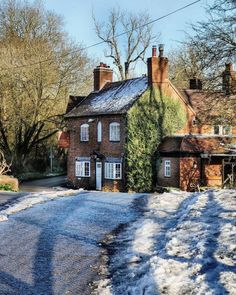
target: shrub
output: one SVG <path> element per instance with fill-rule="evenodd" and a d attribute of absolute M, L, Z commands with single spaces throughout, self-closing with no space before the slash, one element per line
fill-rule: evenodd
<path fill-rule="evenodd" d="M 153 88 L 144 93 L 142 97 L 133 106 L 128 113 L 127 132 L 127 143 L 126 147 L 127 161 L 127 186 L 128 190 L 140 192 L 145 192 L 152 191 L 156 181 L 157 169 L 157 163 L 158 155 L 157 148 L 163 137 L 173 134 L 179 129 L 181 129 L 186 121 L 186 113 L 179 101 L 169 97 L 158 90 L 158 89 Z"/>
<path fill-rule="evenodd" d="M 6 191 L 14 191 L 11 184 L 0 184 L 0 192 L 1 190 Z"/>

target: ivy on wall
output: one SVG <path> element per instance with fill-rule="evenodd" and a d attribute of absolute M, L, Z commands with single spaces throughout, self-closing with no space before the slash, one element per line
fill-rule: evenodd
<path fill-rule="evenodd" d="M 157 148 L 163 137 L 174 134 L 178 130 L 182 128 L 187 119 L 185 110 L 179 101 L 169 97 L 156 88 L 151 88 L 143 94 L 141 98 L 135 103 L 128 113 L 127 136 L 126 152 L 127 158 L 127 184 L 128 190 L 139 192 L 147 192 L 152 191 L 157 173 L 157 161 L 158 155 Z"/>

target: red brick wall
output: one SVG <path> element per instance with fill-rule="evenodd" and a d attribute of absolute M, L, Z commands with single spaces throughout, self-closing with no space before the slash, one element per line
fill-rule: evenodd
<path fill-rule="evenodd" d="M 158 172 L 158 185 L 168 187 L 168 186 L 175 187 L 179 187 L 179 158 L 177 157 L 162 157 L 161 160 Z M 170 160 L 171 162 L 171 176 L 169 177 L 165 177 L 164 174 L 164 166 L 165 160 Z"/>
<path fill-rule="evenodd" d="M 72 181 L 76 186 L 81 187 L 88 189 L 96 189 L 95 166 L 95 160 L 91 160 L 91 165 L 90 169 L 91 175 L 90 177 L 83 177 L 79 179 L 75 176 L 75 157 L 90 157 L 93 152 L 95 151 L 102 154 L 107 157 L 123 158 L 125 150 L 124 151 L 125 141 L 125 117 L 118 115 L 114 115 L 112 116 L 103 116 L 78 118 L 68 119 L 67 124 L 68 128 L 70 132 L 70 147 L 68 153 L 68 180 Z M 104 179 L 104 170 L 105 166 L 103 160 L 103 181 L 102 185 L 104 190 L 119 190 L 123 191 L 125 189 L 124 168 L 124 162 L 122 165 L 123 170 L 122 176 L 122 180 L 108 180 Z M 109 142 L 109 123 L 116 122 L 120 123 L 120 128 L 121 140 L 118 142 Z M 80 126 L 85 123 L 89 125 L 89 142 L 80 142 Z M 102 124 L 102 142 L 98 144 L 97 137 L 97 123 L 100 121 Z M 88 123 L 89 119 L 94 119 L 93 122 L 89 122 Z"/>
<path fill-rule="evenodd" d="M 197 184 L 200 185 L 200 175 L 201 163 L 201 159 L 198 157 L 184 157 L 180 158 L 180 164 L 179 168 L 180 172 L 180 189 L 190 191 L 195 190 Z M 194 167 L 194 164 L 197 164 L 197 167 Z"/>

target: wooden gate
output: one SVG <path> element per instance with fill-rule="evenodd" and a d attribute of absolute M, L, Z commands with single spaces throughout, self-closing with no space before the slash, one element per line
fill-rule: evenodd
<path fill-rule="evenodd" d="M 222 166 L 222 187 L 225 188 L 235 188 L 236 186 L 236 159 L 234 158 L 230 158 L 228 159 L 223 159 Z"/>

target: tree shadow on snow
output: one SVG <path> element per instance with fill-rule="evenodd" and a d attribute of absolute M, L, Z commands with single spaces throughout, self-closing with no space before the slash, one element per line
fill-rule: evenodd
<path fill-rule="evenodd" d="M 223 272 L 231 272 L 236 273 L 236 266 L 228 265 L 218 260 L 216 254 L 220 246 L 218 240 L 223 226 L 227 223 L 232 223 L 232 219 L 223 218 L 221 214 L 232 212 L 223 208 L 216 199 L 213 191 L 207 191 L 207 201 L 204 207 L 199 211 L 201 216 L 191 216 L 191 207 L 198 201 L 199 193 L 192 194 L 180 204 L 177 210 L 164 217 L 153 217 L 152 222 L 163 225 L 160 235 L 155 236 L 155 246 L 156 256 L 160 257 L 166 261 L 171 260 L 191 265 L 196 264 L 200 265 L 200 269 L 196 275 L 190 279 L 195 280 L 198 275 L 204 275 L 204 281 L 210 290 L 219 294 L 228 294 L 228 291 L 220 279 Z M 122 233 L 113 241 L 107 245 L 108 252 L 111 256 L 108 262 L 108 273 L 107 277 L 110 279 L 112 288 L 112 295 L 122 294 L 126 295 L 141 294 L 155 295 L 162 294 L 170 294 L 167 289 L 162 289 L 158 286 L 158 282 L 152 276 L 152 272 L 148 272 L 152 267 L 150 260 L 154 254 L 148 255 L 133 252 L 132 254 L 141 258 L 132 264 L 129 260 L 129 255 L 125 258 L 127 249 L 131 247 L 133 237 L 128 235 L 129 228 L 126 228 L 126 234 Z M 166 248 L 171 238 L 168 236 L 169 230 L 178 231 L 178 224 L 186 221 L 194 222 L 193 226 L 198 223 L 205 227 L 204 246 L 204 250 L 201 258 L 198 259 L 194 257 L 188 258 L 175 255 L 168 255 Z M 140 205 L 140 217 L 144 214 L 147 208 L 144 202 Z M 150 285 L 154 285 L 152 291 L 147 289 Z M 185 213 L 187 215 L 179 222 Z M 148 219 L 152 218 L 148 215 Z M 143 264 L 142 268 L 139 264 Z M 197 243 L 197 240 L 192 243 Z M 132 269 L 135 272 L 132 274 Z"/>

